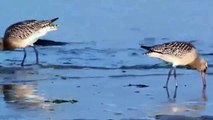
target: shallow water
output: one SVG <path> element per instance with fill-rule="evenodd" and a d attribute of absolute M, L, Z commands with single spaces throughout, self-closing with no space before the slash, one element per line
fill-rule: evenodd
<path fill-rule="evenodd" d="M 34 65 L 35 61 L 35 56 L 31 48 L 27 48 L 28 54 L 26 65 L 23 69 L 20 65 L 23 55 L 21 50 L 10 52 L 1 52 L 0 69 L 0 81 L 1 85 L 0 104 L 0 119 L 20 119 L 18 120 L 39 119 L 111 119 L 154 119 L 156 115 L 184 115 L 194 117 L 205 115 L 213 116 L 213 96 L 210 94 L 212 89 L 212 52 L 212 25 L 213 17 L 211 14 L 213 2 L 209 0 L 200 2 L 191 0 L 183 2 L 177 0 L 172 2 L 168 0 L 163 2 L 159 0 L 154 1 L 140 0 L 99 0 L 85 1 L 81 0 L 45 1 L 30 2 L 25 0 L 21 2 L 15 2 L 10 0 L 2 2 L 4 11 L 0 11 L 2 21 L 0 27 L 0 32 L 3 37 L 4 29 L 10 24 L 25 19 L 47 19 L 55 17 L 61 18 L 56 23 L 60 26 L 58 30 L 50 33 L 42 38 L 45 38 L 57 41 L 67 42 L 70 44 L 59 46 L 37 46 L 40 56 L 40 63 L 43 65 Z M 177 69 L 178 81 L 177 98 L 173 100 L 174 88 L 174 83 L 171 79 L 169 89 L 170 99 L 165 88 L 163 88 L 170 66 L 159 60 L 148 57 L 142 54 L 146 51 L 140 49 L 139 44 L 152 45 L 173 40 L 183 40 L 192 41 L 199 51 L 202 57 L 206 58 L 209 63 L 207 78 L 207 89 L 203 91 L 200 73 L 196 71 L 184 68 Z M 78 100 L 74 104 L 69 102 L 58 104 L 44 101 L 53 101 L 57 99 L 66 100 Z"/>

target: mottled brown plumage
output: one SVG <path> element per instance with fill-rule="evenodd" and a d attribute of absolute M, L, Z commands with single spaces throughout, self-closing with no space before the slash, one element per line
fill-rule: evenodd
<path fill-rule="evenodd" d="M 34 42 L 36 42 L 37 41 L 39 37 L 44 36 L 47 32 L 52 31 L 57 29 L 57 25 L 53 24 L 54 21 L 58 19 L 59 18 L 55 18 L 51 20 L 27 20 L 23 21 L 13 24 L 6 29 L 4 36 L 3 42 L 4 46 L 4 50 L 12 50 L 18 48 L 23 48 L 28 46 L 32 46 Z"/>
<path fill-rule="evenodd" d="M 37 63 L 38 63 L 38 53 L 34 46 L 33 45 L 38 39 L 46 34 L 51 31 L 56 30 L 57 30 L 57 25 L 56 25 L 52 23 L 58 19 L 59 18 L 55 18 L 51 20 L 27 20 L 23 21 L 13 24 L 6 29 L 3 40 L 3 50 L 13 50 L 17 48 L 24 48 L 24 57 L 22 61 L 22 66 L 23 66 L 26 55 L 25 47 L 30 46 L 32 46 L 34 49 L 35 50 Z"/>
<path fill-rule="evenodd" d="M 171 55 L 173 56 L 180 57 L 186 54 L 191 51 L 194 47 L 191 43 L 185 42 L 180 42 L 174 41 L 176 42 L 171 42 L 158 45 L 153 46 L 149 49 L 148 53 L 155 52 L 163 54 Z"/>
<path fill-rule="evenodd" d="M 176 69 L 175 71 L 176 66 L 188 66 L 192 68 L 196 69 L 202 73 L 203 86 L 205 87 L 206 85 L 205 75 L 207 68 L 207 63 L 204 59 L 200 58 L 198 54 L 196 49 L 191 43 L 187 42 L 173 41 L 175 42 L 170 42 L 162 44 L 151 46 L 143 46 L 143 45 L 140 47 L 149 51 L 146 53 L 148 56 L 158 58 L 170 63 L 172 63 L 173 67 L 169 72 L 168 79 L 167 78 L 166 88 L 168 85 L 168 83 L 171 72 L 174 70 L 174 75 L 176 80 Z M 177 87 L 177 83 L 176 81 L 176 85 Z"/>

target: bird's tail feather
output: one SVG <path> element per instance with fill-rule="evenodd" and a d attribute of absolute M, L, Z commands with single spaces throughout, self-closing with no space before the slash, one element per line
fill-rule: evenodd
<path fill-rule="evenodd" d="M 141 45 L 141 48 L 148 50 L 150 50 L 151 47 L 147 46 L 145 46 Z"/>
<path fill-rule="evenodd" d="M 59 19 L 58 17 L 56 18 L 54 18 L 49 21 L 53 22 Z"/>
<path fill-rule="evenodd" d="M 148 51 L 144 53 L 143 54 L 143 55 L 147 55 L 148 54 L 152 51 L 150 46 L 147 46 L 141 45 L 141 49 L 142 48 L 146 50 Z"/>

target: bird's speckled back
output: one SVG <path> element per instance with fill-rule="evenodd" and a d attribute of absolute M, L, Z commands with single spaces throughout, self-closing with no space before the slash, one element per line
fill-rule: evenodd
<path fill-rule="evenodd" d="M 6 29 L 4 36 L 4 38 L 10 38 L 10 37 L 12 38 L 25 39 L 29 37 L 34 33 L 37 31 L 38 31 L 43 28 L 48 27 L 55 27 L 57 26 L 53 24 L 51 20 L 27 20 L 13 24 Z"/>
<path fill-rule="evenodd" d="M 54 30 L 58 30 L 56 29 L 58 28 L 56 24 L 54 24 L 52 23 L 58 19 L 59 18 L 53 18 L 55 19 L 47 20 L 27 20 L 23 21 L 13 24 L 6 29 L 5 34 L 3 40 L 3 49 L 6 50 L 13 50 L 17 48 L 23 48 L 29 46 L 33 46 L 33 45 L 39 38 L 43 36 L 47 33 Z"/>
<path fill-rule="evenodd" d="M 175 42 L 170 42 L 158 45 L 157 45 L 150 47 L 150 51 L 149 49 L 148 53 L 153 52 L 157 52 L 157 53 L 170 55 L 180 57 L 183 55 L 185 55 L 185 54 L 190 52 L 194 47 L 191 43 L 187 42 L 173 41 Z"/>

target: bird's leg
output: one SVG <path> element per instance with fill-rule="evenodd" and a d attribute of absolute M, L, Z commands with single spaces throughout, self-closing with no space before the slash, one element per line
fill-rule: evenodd
<path fill-rule="evenodd" d="M 170 99 L 170 95 L 167 87 L 166 88 L 165 87 L 168 99 Z"/>
<path fill-rule="evenodd" d="M 175 99 L 177 95 L 177 89 L 178 87 L 176 85 L 173 97 L 173 99 Z"/>
<path fill-rule="evenodd" d="M 177 76 L 176 73 L 176 67 L 173 67 L 174 71 L 173 73 L 174 75 L 175 85 L 175 89 L 173 97 L 175 100 L 177 93 L 178 83 L 176 77 Z"/>
<path fill-rule="evenodd" d="M 36 50 L 35 46 L 32 46 L 33 50 L 34 49 L 36 57 L 36 64 L 39 64 L 39 60 L 37 48 Z"/>
<path fill-rule="evenodd" d="M 172 68 L 171 68 L 168 74 L 167 81 L 166 82 L 166 86 L 165 84 L 164 88 L 168 88 L 168 84 L 172 70 L 174 69 Z"/>
<path fill-rule="evenodd" d="M 168 88 L 166 86 L 165 90 L 166 89 L 167 96 L 169 100 L 173 100 L 172 101 L 176 99 L 177 93 L 177 87 L 175 87 L 174 96 L 173 94 L 173 98 L 174 99 L 170 98 L 170 94 Z"/>
<path fill-rule="evenodd" d="M 173 72 L 174 75 L 175 85 L 176 89 L 178 87 L 178 83 L 176 77 L 176 68 L 174 66 L 173 70 L 174 68 L 174 74 Z"/>
<path fill-rule="evenodd" d="M 26 52 L 25 48 L 23 48 L 24 54 L 23 60 L 22 61 L 21 66 L 24 66 L 24 64 L 26 57 Z"/>

